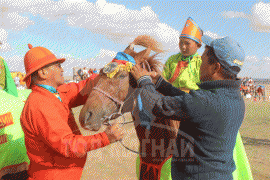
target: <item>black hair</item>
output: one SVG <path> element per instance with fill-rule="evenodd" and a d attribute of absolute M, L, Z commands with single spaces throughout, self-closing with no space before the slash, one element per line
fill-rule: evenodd
<path fill-rule="evenodd" d="M 239 72 L 240 70 L 240 68 L 236 66 L 231 66 L 230 68 L 230 66 L 227 62 L 220 60 L 219 60 L 215 54 L 214 49 L 211 47 L 207 45 L 206 46 L 205 48 L 209 51 L 207 51 L 207 56 L 209 60 L 209 64 L 213 64 L 218 63 L 221 65 L 221 72 L 222 76 L 224 79 L 228 79 L 235 80 L 237 77 L 238 76 L 234 74 L 227 69 L 228 68 L 229 68 L 233 71 Z M 223 62 L 226 66 L 227 64 L 227 68 L 225 68 L 223 64 L 222 65 Z M 222 62 L 221 64 L 220 62 L 222 61 Z"/>

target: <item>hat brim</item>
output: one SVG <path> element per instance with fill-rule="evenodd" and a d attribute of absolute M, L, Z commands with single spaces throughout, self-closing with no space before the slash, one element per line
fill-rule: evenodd
<path fill-rule="evenodd" d="M 202 38 L 202 42 L 208 46 L 211 46 L 211 44 L 214 40 L 214 39 L 207 35 L 203 35 Z"/>
<path fill-rule="evenodd" d="M 67 59 L 63 58 L 60 58 L 62 59 L 53 60 L 44 64 L 42 64 L 36 68 L 32 70 L 32 71 L 27 74 L 26 75 L 23 80 L 25 83 L 26 81 L 26 80 L 29 76 L 30 78 L 31 73 L 32 74 L 39 69 L 47 65 L 52 63 L 60 61 L 58 62 L 62 63 Z"/>

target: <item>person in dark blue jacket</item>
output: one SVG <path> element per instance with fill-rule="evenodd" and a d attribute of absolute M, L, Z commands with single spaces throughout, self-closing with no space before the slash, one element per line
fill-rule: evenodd
<path fill-rule="evenodd" d="M 241 81 L 237 79 L 237 75 L 240 71 L 244 61 L 245 55 L 244 51 L 238 43 L 228 37 L 213 40 L 208 36 L 203 36 L 203 41 L 206 45 L 205 50 L 202 56 L 202 63 L 200 71 L 200 78 L 201 82 L 199 90 L 191 90 L 188 94 L 174 87 L 155 72 L 150 73 L 144 69 L 138 64 L 133 67 L 131 74 L 137 82 L 143 106 L 143 112 L 147 118 L 138 120 L 140 124 L 148 129 L 155 125 L 154 117 L 164 117 L 164 119 L 172 119 L 181 121 L 181 125 L 179 129 L 174 151 L 173 152 L 172 167 L 171 171 L 173 180 L 203 180 L 201 179 L 210 180 L 229 180 L 234 178 L 232 174 L 236 167 L 233 158 L 233 151 L 235 144 L 238 131 L 244 118 L 245 106 L 243 98 L 241 97 L 240 90 Z"/>

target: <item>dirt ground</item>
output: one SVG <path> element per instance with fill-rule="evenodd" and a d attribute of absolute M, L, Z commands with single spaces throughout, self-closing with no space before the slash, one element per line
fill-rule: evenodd
<path fill-rule="evenodd" d="M 242 138 L 250 164 L 252 171 L 254 180 L 270 180 L 270 115 L 270 102 L 255 102 L 248 100 L 246 102 L 246 113 L 244 121 L 240 129 L 240 131 Z M 91 179 L 100 180 L 136 180 L 136 160 L 137 154 L 131 152 L 126 149 L 118 142 L 100 149 L 89 152 L 88 155 L 87 162 L 83 171 L 82 180 L 93 180 Z M 133 124 L 124 125 L 127 134 L 123 141 L 123 144 L 132 149 L 137 151 L 139 143 L 135 133 L 134 126 Z M 75 117 L 78 121 L 78 118 L 81 107 L 73 108 L 73 110 Z M 88 135 L 98 133 L 84 130 L 82 130 L 83 135 Z M 124 116 L 128 119 L 130 118 L 130 114 L 128 113 Z M 104 128 L 98 131 L 99 132 L 104 131 Z"/>

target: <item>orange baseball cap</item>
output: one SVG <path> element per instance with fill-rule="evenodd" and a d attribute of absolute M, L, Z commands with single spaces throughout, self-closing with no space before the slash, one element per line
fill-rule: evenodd
<path fill-rule="evenodd" d="M 43 47 L 34 47 L 30 44 L 28 44 L 29 49 L 30 49 L 25 55 L 24 59 L 24 63 L 26 74 L 25 78 L 22 80 L 26 82 L 26 86 L 29 88 L 30 88 L 31 82 L 31 74 L 43 67 L 54 62 L 60 61 L 62 64 L 65 60 L 65 58 L 59 59 L 56 58 L 54 54 L 47 49 Z"/>
<path fill-rule="evenodd" d="M 181 37 L 183 37 L 191 39 L 195 41 L 200 44 L 202 44 L 202 40 L 201 39 L 203 35 L 203 31 L 201 29 L 190 16 L 187 20 L 185 25 L 180 36 Z"/>

